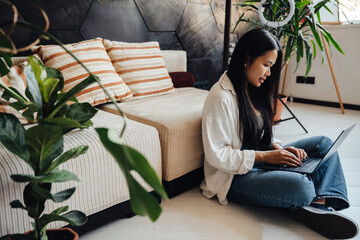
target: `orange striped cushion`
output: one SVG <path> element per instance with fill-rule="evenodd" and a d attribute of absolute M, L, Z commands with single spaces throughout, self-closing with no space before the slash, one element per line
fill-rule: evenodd
<path fill-rule="evenodd" d="M 78 59 L 82 61 L 87 68 L 94 74 L 98 76 L 102 83 L 107 89 L 114 99 L 118 101 L 124 100 L 132 97 L 131 91 L 122 79 L 117 75 L 103 44 L 101 38 L 95 38 L 97 39 L 83 41 L 78 43 L 68 44 L 64 46 L 73 53 Z M 37 46 L 32 48 L 33 52 L 38 53 L 46 66 L 56 68 L 63 74 L 64 80 L 64 91 L 68 91 L 77 84 L 90 75 L 85 70 L 85 69 L 66 52 L 60 46 L 54 45 L 49 45 L 45 46 Z M 77 94 L 76 96 L 79 102 L 87 102 L 92 105 L 96 105 L 110 101 L 101 88 L 97 83 L 93 83 L 85 89 Z"/>
<path fill-rule="evenodd" d="M 103 42 L 106 49 L 116 71 L 120 77 L 124 80 L 131 90 L 133 94 L 133 99 L 137 99 L 142 98 L 170 93 L 174 93 L 175 89 L 167 70 L 165 67 L 165 63 L 162 57 L 158 42 L 130 43 L 111 41 L 105 39 Z"/>
<path fill-rule="evenodd" d="M 28 65 L 28 61 L 27 60 L 23 62 L 15 65 L 10 68 L 10 72 L 5 76 L 1 77 L 0 80 L 2 82 L 7 86 L 9 87 L 13 87 L 18 90 L 18 91 L 21 95 L 25 97 L 25 90 L 27 85 L 25 77 L 24 68 Z M 0 87 L 0 112 L 6 113 L 10 113 L 14 115 L 19 119 L 22 124 L 25 124 L 30 123 L 28 120 L 21 116 L 21 115 L 23 111 L 18 111 L 11 107 L 7 101 L 1 97 L 3 93 L 4 89 Z M 11 103 L 17 101 L 12 98 L 11 97 L 10 102 Z"/>

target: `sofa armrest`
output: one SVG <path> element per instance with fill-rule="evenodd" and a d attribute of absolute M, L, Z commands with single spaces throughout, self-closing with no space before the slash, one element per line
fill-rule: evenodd
<path fill-rule="evenodd" d="M 171 78 L 175 88 L 188 87 L 194 87 L 194 82 L 195 80 L 193 75 L 189 72 L 170 72 L 169 74 Z"/>

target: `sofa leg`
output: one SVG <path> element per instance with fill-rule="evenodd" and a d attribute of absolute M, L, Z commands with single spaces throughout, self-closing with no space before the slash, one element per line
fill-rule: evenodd
<path fill-rule="evenodd" d="M 203 179 L 204 177 L 203 167 L 196 169 L 180 177 L 170 181 L 167 181 L 163 180 L 163 185 L 167 193 L 169 198 L 175 197 L 176 196 L 193 188 L 199 185 Z"/>

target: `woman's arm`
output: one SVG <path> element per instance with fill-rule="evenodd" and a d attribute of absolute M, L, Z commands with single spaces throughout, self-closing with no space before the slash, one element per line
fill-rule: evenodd
<path fill-rule="evenodd" d="M 295 147 L 287 147 L 283 148 L 283 147 L 276 143 L 274 143 L 273 145 L 272 143 L 273 150 L 263 151 L 256 151 L 255 154 L 255 162 L 262 162 L 270 164 L 279 165 L 286 165 L 295 167 L 298 166 L 302 165 L 302 160 L 304 160 L 307 156 L 306 152 L 302 149 L 299 149 Z"/>

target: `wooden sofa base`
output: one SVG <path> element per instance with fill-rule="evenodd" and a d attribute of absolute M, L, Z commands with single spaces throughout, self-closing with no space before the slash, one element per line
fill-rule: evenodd
<path fill-rule="evenodd" d="M 86 224 L 80 227 L 70 226 L 71 225 L 64 226 L 74 230 L 80 236 L 102 226 L 103 226 L 116 220 L 126 218 L 130 218 L 136 215 L 131 209 L 130 200 L 126 200 L 128 201 L 123 202 L 111 207 L 104 210 L 88 216 L 88 220 Z M 153 191 L 152 194 L 156 199 L 161 204 L 161 200 L 160 196 Z"/>
<path fill-rule="evenodd" d="M 203 167 L 196 169 L 182 176 L 171 181 L 167 181 L 163 180 L 163 186 L 167 193 L 169 198 L 175 197 L 176 196 L 193 188 L 200 184 L 204 177 L 204 172 Z"/>

